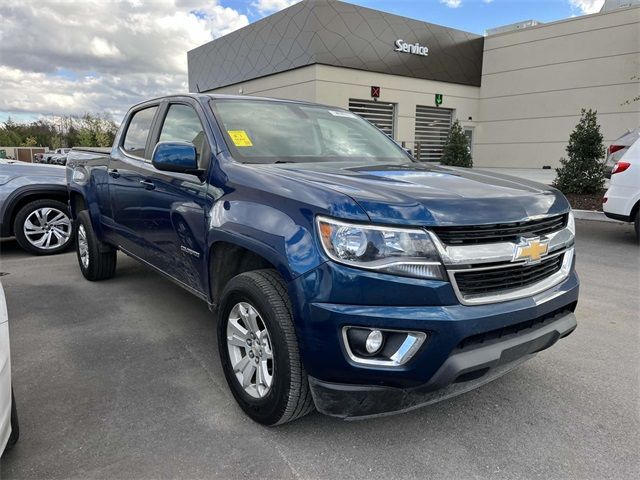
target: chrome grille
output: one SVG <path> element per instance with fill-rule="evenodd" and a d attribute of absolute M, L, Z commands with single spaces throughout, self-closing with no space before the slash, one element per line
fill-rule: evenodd
<path fill-rule="evenodd" d="M 460 293 L 465 297 L 471 297 L 480 295 L 497 294 L 526 287 L 535 284 L 559 271 L 562 267 L 564 254 L 560 254 L 543 260 L 535 264 L 524 265 L 520 264 L 514 266 L 479 269 L 474 269 L 467 272 L 463 271 L 455 271 L 455 279 Z"/>
<path fill-rule="evenodd" d="M 491 243 L 502 242 L 512 242 L 517 243 L 519 237 L 524 235 L 541 236 L 557 231 L 565 227 L 567 221 L 566 214 L 534 220 L 501 224 L 469 226 L 459 227 L 436 227 L 431 229 L 445 245 L 462 245 Z"/>

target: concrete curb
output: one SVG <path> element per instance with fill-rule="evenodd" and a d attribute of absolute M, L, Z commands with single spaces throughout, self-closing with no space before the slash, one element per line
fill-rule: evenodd
<path fill-rule="evenodd" d="M 599 211 L 584 210 L 574 209 L 573 212 L 576 220 L 597 221 L 618 223 L 625 223 L 623 222 L 606 217 L 604 213 Z"/>

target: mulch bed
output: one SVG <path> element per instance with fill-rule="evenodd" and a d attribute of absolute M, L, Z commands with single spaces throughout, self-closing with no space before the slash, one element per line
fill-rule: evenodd
<path fill-rule="evenodd" d="M 592 194 L 565 194 L 566 197 L 571 205 L 572 209 L 589 210 L 602 211 L 602 201 L 604 194 L 606 190 L 604 190 L 600 193 Z"/>

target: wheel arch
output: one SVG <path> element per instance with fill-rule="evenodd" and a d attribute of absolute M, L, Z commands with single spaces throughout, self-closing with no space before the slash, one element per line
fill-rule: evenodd
<path fill-rule="evenodd" d="M 229 240 L 220 240 L 213 243 L 209 248 L 208 266 L 209 278 L 209 293 L 212 305 L 217 308 L 220 304 L 220 297 L 225 287 L 232 278 L 242 273 L 263 269 L 273 269 L 279 272 L 287 282 L 288 272 L 283 272 L 283 268 L 278 268 L 275 262 L 263 253 Z"/>
<path fill-rule="evenodd" d="M 640 199 L 638 200 L 637 200 L 633 207 L 631 209 L 630 215 L 629 217 L 631 222 L 633 222 L 637 213 L 640 208 Z"/>
<path fill-rule="evenodd" d="M 40 187 L 28 186 L 17 189 L 6 201 L 6 205 L 2 218 L 2 228 L 0 236 L 7 237 L 14 235 L 14 224 L 16 216 L 20 209 L 29 203 L 36 200 L 49 199 L 59 201 L 67 204 L 68 198 L 68 192 L 66 187 L 61 185 L 51 185 Z"/>
<path fill-rule="evenodd" d="M 69 194 L 70 213 L 73 219 L 76 219 L 79 212 L 88 208 L 87 203 L 83 195 L 76 191 L 71 191 Z"/>

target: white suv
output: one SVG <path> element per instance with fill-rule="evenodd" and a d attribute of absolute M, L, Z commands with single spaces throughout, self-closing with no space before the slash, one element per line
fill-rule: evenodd
<path fill-rule="evenodd" d="M 637 137 L 633 142 L 619 158 L 613 167 L 611 174 L 610 186 L 605 195 L 603 201 L 603 210 L 606 215 L 611 218 L 628 222 L 634 222 L 636 237 L 640 243 L 640 142 Z"/>
<path fill-rule="evenodd" d="M 8 318 L 4 292 L 0 282 L 0 455 L 8 448 L 12 446 L 17 442 L 19 434 L 18 420 L 17 416 L 15 403 L 11 386 L 11 370 L 9 346 L 9 341 Z"/>

